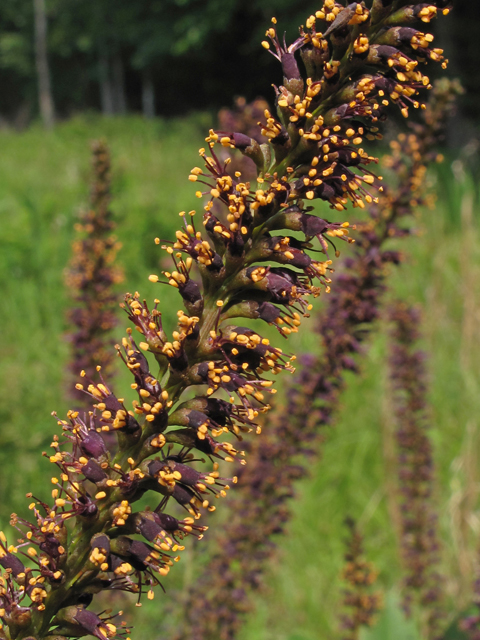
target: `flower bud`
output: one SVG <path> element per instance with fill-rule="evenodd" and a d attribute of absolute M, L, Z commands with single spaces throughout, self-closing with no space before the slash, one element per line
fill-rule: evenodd
<path fill-rule="evenodd" d="M 57 536 L 53 534 L 46 534 L 43 541 L 39 545 L 40 550 L 47 554 L 50 558 L 58 559 L 64 553 L 63 546 Z"/>
<path fill-rule="evenodd" d="M 235 148 L 239 149 L 244 155 L 252 160 L 260 171 L 263 171 L 265 167 L 265 159 L 260 144 L 253 138 L 241 133 L 230 133 L 230 139 Z"/>
<path fill-rule="evenodd" d="M 0 565 L 6 570 L 10 570 L 12 574 L 16 579 L 19 573 L 25 573 L 25 567 L 23 563 L 13 554 L 7 551 L 5 551 L 0 546 Z"/>
<path fill-rule="evenodd" d="M 151 556 L 153 549 L 148 545 L 140 541 L 134 540 L 130 541 L 129 553 L 131 558 L 144 566 L 147 566 L 152 556 Z"/>
<path fill-rule="evenodd" d="M 60 610 L 53 622 L 60 627 L 60 631 L 64 629 L 72 631 L 70 635 L 92 635 L 96 637 L 100 640 L 105 640 L 105 638 L 114 636 L 116 632 L 115 626 L 102 620 L 98 615 L 93 612 L 82 607 L 75 606 L 71 606 Z"/>
<path fill-rule="evenodd" d="M 209 422 L 208 417 L 203 413 L 194 409 L 180 408 L 169 416 L 169 425 L 174 425 L 187 426 L 197 430 L 202 425 Z"/>
<path fill-rule="evenodd" d="M 194 492 L 191 488 L 183 486 L 176 484 L 171 494 L 172 498 L 179 504 L 182 506 L 187 507 L 187 505 L 191 505 L 190 509 L 191 507 L 197 514 L 198 510 L 195 508 L 193 504 L 196 496 Z"/>
<path fill-rule="evenodd" d="M 111 394 L 106 397 L 103 400 L 107 410 L 115 414 L 115 419 L 113 423 L 113 426 L 115 430 L 121 431 L 134 436 L 139 436 L 141 432 L 141 427 L 137 421 L 125 408 L 123 404 L 119 401 L 115 395 Z"/>
<path fill-rule="evenodd" d="M 98 508 L 96 504 L 90 495 L 87 492 L 85 495 L 81 495 L 76 499 L 75 506 L 75 510 L 78 515 L 87 518 L 94 518 L 98 513 Z"/>
<path fill-rule="evenodd" d="M 304 91 L 304 82 L 299 71 L 298 65 L 294 55 L 290 53 L 284 53 L 281 58 L 283 72 L 284 76 L 283 83 L 286 89 L 294 95 L 302 95 Z"/>
<path fill-rule="evenodd" d="M 160 512 L 161 513 L 153 512 L 154 517 L 156 522 L 160 525 L 162 529 L 168 532 L 173 533 L 180 529 L 180 521 L 174 517 L 168 514 Z"/>
<path fill-rule="evenodd" d="M 134 519 L 137 531 L 145 538 L 149 541 L 154 541 L 159 535 L 163 530 L 161 526 L 157 523 L 152 512 L 143 512 L 135 514 Z"/>
<path fill-rule="evenodd" d="M 292 237 L 270 237 L 265 239 L 258 245 L 263 251 L 264 256 L 260 257 L 254 257 L 255 261 L 260 260 L 271 260 L 283 264 L 288 264 L 300 269 L 305 269 L 310 266 L 312 259 L 303 250 L 304 243 Z"/>
<path fill-rule="evenodd" d="M 183 536 L 195 530 L 202 533 L 207 528 L 193 524 L 187 524 L 183 521 L 179 520 L 171 515 L 161 512 L 149 511 L 151 512 L 142 512 L 135 514 L 135 519 L 137 530 L 140 533 L 150 542 L 156 541 L 158 543 L 165 539 L 165 534 L 168 533 L 175 539 L 175 535 Z"/>
<path fill-rule="evenodd" d="M 413 36 L 419 33 L 416 29 L 408 27 L 394 27 L 384 32 L 378 37 L 376 39 L 376 45 L 386 45 L 397 46 L 401 44 L 405 43 L 409 44 Z"/>
<path fill-rule="evenodd" d="M 107 478 L 107 474 L 105 472 L 98 463 L 91 459 L 81 469 L 81 471 L 85 477 L 92 482 L 96 484 L 100 483 Z"/>
<path fill-rule="evenodd" d="M 264 302 L 260 304 L 259 303 L 257 311 L 258 315 L 257 317 L 261 319 L 270 324 L 276 322 L 281 315 L 281 313 L 278 308 L 274 305 L 268 302 Z"/>
<path fill-rule="evenodd" d="M 189 305 L 193 305 L 195 309 L 199 308 L 199 303 L 203 301 L 201 291 L 199 286 L 194 280 L 190 279 L 183 285 L 179 285 L 179 291 L 182 297 Z"/>
<path fill-rule="evenodd" d="M 286 81 L 294 79 L 296 80 L 301 79 L 301 75 L 294 54 L 290 53 L 283 53 L 281 57 L 281 61 L 284 78 L 284 84 L 286 84 Z M 303 81 L 302 83 L 302 90 L 303 88 Z"/>
<path fill-rule="evenodd" d="M 96 548 L 101 549 L 108 555 L 110 552 L 110 541 L 109 537 L 105 534 L 100 533 L 94 535 L 91 540 L 91 548 L 94 549 Z"/>
<path fill-rule="evenodd" d="M 386 26 L 393 26 L 413 22 L 418 20 L 418 16 L 420 12 L 424 9 L 432 6 L 432 3 L 424 3 L 417 5 L 408 5 L 403 7 L 392 13 L 385 19 L 384 24 Z"/>
<path fill-rule="evenodd" d="M 105 443 L 101 435 L 93 430 L 89 430 L 87 436 L 80 441 L 80 448 L 82 452 L 86 457 L 98 459 L 105 455 L 107 451 Z"/>

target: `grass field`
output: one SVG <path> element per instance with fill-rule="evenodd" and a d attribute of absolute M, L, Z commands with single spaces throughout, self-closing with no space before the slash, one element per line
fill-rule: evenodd
<path fill-rule="evenodd" d="M 158 288 L 148 282 L 147 275 L 158 268 L 159 253 L 152 238 L 171 235 L 177 224 L 178 211 L 199 206 L 186 176 L 197 160 L 196 151 L 210 122 L 205 115 L 181 121 L 147 122 L 135 117 L 120 119 L 79 118 L 61 125 L 50 135 L 35 127 L 23 133 L 0 132 L 0 282 L 2 289 L 2 313 L 0 387 L 0 523 L 5 524 L 11 511 L 26 511 L 25 492 L 32 490 L 40 496 L 48 494 L 48 464 L 41 456 L 57 427 L 49 412 L 64 413 L 67 408 L 65 374 L 68 347 L 63 337 L 68 296 L 61 281 L 69 257 L 72 229 L 78 210 L 87 202 L 89 170 L 88 140 L 104 135 L 112 149 L 114 205 L 123 247 L 119 257 L 127 274 L 123 290 L 138 290 L 149 299 L 158 296 Z M 318 465 L 312 465 L 310 480 L 300 483 L 288 536 L 279 541 L 278 561 L 268 569 L 267 592 L 257 599 L 257 610 L 249 618 L 241 640 L 313 640 L 334 637 L 341 584 L 338 577 L 342 561 L 343 520 L 347 514 L 357 519 L 365 535 L 367 552 L 380 570 L 380 584 L 388 590 L 387 605 L 375 638 L 386 640 L 405 640 L 414 631 L 401 626 L 395 598 L 401 573 L 389 511 L 388 461 L 383 454 L 391 423 L 388 389 L 385 384 L 385 327 L 380 324 L 365 356 L 361 376 L 349 376 L 348 391 L 343 395 L 336 426 L 329 429 Z M 480 241 L 478 233 L 479 204 L 471 178 L 456 164 L 446 163 L 438 172 L 439 198 L 435 210 L 424 212 L 418 221 L 419 235 L 404 243 L 405 263 L 391 277 L 389 297 L 399 296 L 422 306 L 424 314 L 424 346 L 429 354 L 431 420 L 438 479 L 437 491 L 450 618 L 467 603 L 480 526 L 478 457 L 480 453 L 480 342 L 476 334 L 480 319 Z M 166 586 L 167 595 L 144 607 L 142 617 L 136 610 L 134 638 L 157 639 L 159 620 L 172 598 L 181 600 L 181 587 L 194 578 L 198 549 L 188 551 Z M 294 351 L 317 349 L 315 338 L 306 331 L 291 345 Z M 168 322 L 178 308 L 168 288 L 159 292 Z M 120 373 L 117 386 L 127 379 Z"/>
<path fill-rule="evenodd" d="M 127 120 L 73 120 L 47 135 L 40 129 L 33 129 L 21 134 L 1 132 L 1 141 L 4 152 L 0 161 L 0 215 L 2 222 L 0 245 L 0 275 L 4 320 L 1 341 L 2 354 L 0 415 L 2 420 L 0 458 L 3 469 L 1 519 L 7 518 L 14 505 L 21 505 L 25 493 L 39 478 L 40 452 L 48 446 L 55 423 L 49 413 L 55 408 L 60 413 L 66 410 L 64 372 L 68 349 L 63 336 L 66 330 L 65 313 L 69 299 L 63 284 L 63 271 L 69 259 L 73 228 L 80 209 L 87 204 L 90 178 L 90 160 L 89 141 L 104 135 L 111 145 L 114 164 L 114 208 L 119 225 L 118 234 L 124 246 L 119 257 L 125 270 L 125 291 L 139 289 L 152 298 L 154 287 L 147 280 L 147 275 L 157 268 L 160 252 L 153 242 L 155 236 L 164 236 L 176 229 L 179 209 L 194 207 L 196 199 L 184 177 L 196 161 L 195 151 L 201 144 L 201 120 L 145 123 L 132 117 Z M 168 299 L 171 289 L 166 287 L 164 298 Z M 174 310 L 167 304 L 166 317 Z"/>

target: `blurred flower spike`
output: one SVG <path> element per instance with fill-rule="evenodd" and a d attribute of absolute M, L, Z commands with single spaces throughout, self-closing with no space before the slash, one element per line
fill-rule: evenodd
<path fill-rule="evenodd" d="M 189 179 L 200 186 L 197 195 L 203 202 L 202 219 L 196 224 L 194 211 L 180 213 L 183 224 L 174 241 L 155 240 L 172 257 L 172 270 L 149 276 L 152 282 L 162 282 L 179 290 L 184 309 L 178 311 L 178 325 L 170 336 L 163 325 L 159 299 L 150 305 L 136 292 L 125 297 L 124 309 L 141 339 L 137 346 L 130 328 L 118 352 L 132 375 L 133 404 L 116 395 L 99 372 L 83 375 L 76 388 L 92 397 L 93 407 L 88 413 L 70 412 L 65 420 L 56 418 L 63 433 L 52 441 L 52 505 L 32 497 L 33 524 L 14 515 L 11 523 L 22 532 L 17 547 L 3 542 L 0 561 L 6 572 L 0 595 L 0 614 L 6 639 L 85 636 L 110 637 L 118 634 L 116 627 L 88 609 L 96 593 L 105 590 L 122 590 L 153 598 L 153 590 L 179 558 L 185 536 L 201 537 L 205 527 L 196 524 L 205 512 L 212 511 L 237 478 L 221 478 L 217 461 L 208 473 L 190 466 L 206 457 L 230 462 L 243 456 L 241 441 L 247 432 L 260 432 L 256 417 L 269 409 L 268 397 L 275 392 L 272 377 L 284 370 L 293 371 L 293 359 L 252 329 L 237 324 L 239 318 L 260 319 L 276 326 L 284 336 L 298 329 L 303 315 L 308 315 L 312 299 L 330 288 L 331 260 L 326 249 L 337 240 L 351 241 L 347 222 L 317 219 L 305 202 L 321 200 L 329 203 L 334 212 L 375 202 L 381 182 L 368 168 L 377 161 L 361 145 L 380 136 L 378 128 L 389 102 L 397 103 L 406 116 L 408 105 L 419 106 L 418 91 L 431 85 L 418 66 L 428 60 L 443 62 L 441 51 L 430 50 L 431 38 L 416 32 L 405 38 L 400 29 L 417 19 L 426 23 L 436 15 L 440 3 L 406 7 L 401 0 L 374 0 L 369 9 L 362 2 L 345 6 L 328 0 L 316 14 L 308 18 L 298 40 L 288 46 L 278 41 L 274 19 L 267 35 L 284 70 L 283 86 L 276 89 L 276 116 L 267 109 L 262 133 L 268 141 L 262 144 L 242 133 L 210 131 L 200 155 L 204 167 L 193 167 Z M 259 174 L 254 186 L 217 156 L 215 145 L 237 149 L 254 160 Z M 149 494 L 153 503 L 135 512 L 135 502 Z M 116 451 L 106 448 L 105 434 L 116 433 Z M 187 515 L 182 520 L 164 511 L 176 507 Z M 296 55 L 302 56 L 308 77 L 301 76 Z M 322 261 L 311 255 L 312 251 L 323 253 Z"/>
<path fill-rule="evenodd" d="M 110 378 L 114 373 L 114 357 L 112 331 L 118 323 L 116 308 L 118 304 L 117 285 L 123 281 L 123 271 L 115 262 L 117 253 L 121 246 L 113 232 L 116 226 L 110 204 L 111 199 L 110 190 L 110 155 L 108 147 L 102 139 L 92 143 L 92 159 L 93 177 L 90 199 L 90 208 L 81 214 L 81 222 L 74 227 L 78 235 L 72 245 L 73 253 L 71 261 L 65 273 L 65 283 L 73 295 L 75 305 L 68 313 L 68 319 L 74 329 L 68 336 L 71 347 L 71 361 L 68 368 L 76 378 L 81 370 L 85 370 L 90 376 L 94 374 L 96 365 L 101 364 L 105 375 Z M 86 407 L 86 397 L 73 388 L 71 396 Z"/>
<path fill-rule="evenodd" d="M 411 133 L 401 133 L 391 144 L 394 154 L 388 157 L 388 165 L 396 176 L 382 193 L 378 205 L 369 207 L 367 220 L 358 225 L 358 238 L 352 253 L 346 258 L 336 277 L 336 283 L 323 312 L 317 315 L 314 332 L 322 347 L 319 356 L 309 353 L 301 356 L 298 374 L 289 378 L 283 389 L 283 398 L 276 400 L 272 411 L 258 418 L 266 426 L 260 438 L 254 438 L 245 443 L 248 464 L 238 470 L 238 486 L 229 499 L 229 516 L 222 528 L 217 528 L 208 543 L 211 550 L 208 562 L 190 588 L 182 609 L 187 614 L 181 617 L 173 636 L 175 640 L 202 640 L 219 636 L 221 640 L 233 640 L 238 637 L 247 612 L 252 611 L 264 585 L 264 577 L 275 555 L 278 536 L 287 531 L 295 496 L 295 481 L 310 474 L 325 437 L 325 426 L 334 424 L 340 395 L 347 383 L 345 372 L 361 373 L 361 357 L 379 317 L 390 265 L 399 265 L 402 260 L 399 251 L 390 249 L 391 238 L 406 238 L 414 229 L 416 208 L 428 204 L 432 196 L 425 178 L 426 164 L 442 160 L 436 149 L 443 138 L 446 119 L 453 115 L 455 96 L 462 92 L 458 82 L 444 79 L 435 83 L 419 123 L 410 123 Z M 375 601 L 368 598 L 364 601 L 354 597 L 351 605 L 360 605 L 359 616 L 351 608 L 344 633 L 358 634 L 362 621 L 368 619 Z M 256 304 L 263 320 L 278 318 L 278 309 L 273 303 Z M 310 237 L 324 229 L 323 221 L 313 216 L 307 216 Z M 307 222 L 299 212 L 296 219 L 299 229 Z"/>
<path fill-rule="evenodd" d="M 381 591 L 373 592 L 372 587 L 376 582 L 378 573 L 373 564 L 364 558 L 363 539 L 356 526 L 355 522 L 348 517 L 345 523 L 349 531 L 348 537 L 346 541 L 345 564 L 341 575 L 346 585 L 343 594 L 343 602 L 345 613 L 341 616 L 342 640 L 359 640 L 361 627 L 373 626 L 376 616 L 383 606 L 383 599 Z"/>

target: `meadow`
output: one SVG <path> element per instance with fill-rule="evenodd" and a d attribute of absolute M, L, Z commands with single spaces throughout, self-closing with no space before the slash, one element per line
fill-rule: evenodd
<path fill-rule="evenodd" d="M 123 245 L 118 257 L 126 273 L 121 291 L 138 291 L 148 299 L 159 295 L 167 322 L 172 322 L 176 309 L 168 286 L 160 291 L 148 281 L 148 274 L 158 271 L 161 254 L 152 239 L 171 235 L 177 227 L 178 211 L 199 207 L 192 187 L 186 178 L 212 119 L 207 115 L 196 115 L 185 119 L 145 121 L 138 117 L 102 119 L 96 116 L 79 116 L 48 133 L 35 126 L 22 133 L 0 130 L 0 284 L 2 288 L 2 330 L 0 334 L 0 524 L 6 525 L 11 511 L 25 512 L 27 490 L 41 497 L 48 493 L 48 463 L 39 455 L 48 448 L 57 426 L 50 414 L 54 409 L 62 416 L 68 407 L 66 369 L 68 354 L 65 315 L 70 299 L 63 283 L 76 217 L 88 201 L 89 140 L 105 136 L 112 151 L 114 209 L 118 224 L 118 236 Z M 242 640 L 313 640 L 334 637 L 342 586 L 339 577 L 342 561 L 345 516 L 355 517 L 364 535 L 367 554 L 380 571 L 379 584 L 386 589 L 386 606 L 376 629 L 365 634 L 367 639 L 402 640 L 418 638 L 414 626 L 403 623 L 397 602 L 401 573 L 392 520 L 394 508 L 390 475 L 392 419 L 385 365 L 385 322 L 379 324 L 367 347 L 360 376 L 348 375 L 348 390 L 342 397 L 335 426 L 326 430 L 319 463 L 311 468 L 311 478 L 300 483 L 288 536 L 279 540 L 278 561 L 268 570 L 267 587 L 243 631 Z M 432 209 L 419 212 L 416 236 L 403 242 L 404 264 L 391 275 L 388 299 L 400 298 L 422 306 L 424 346 L 429 355 L 431 430 L 437 468 L 437 500 L 443 544 L 442 567 L 447 579 L 449 621 L 469 604 L 480 529 L 478 456 L 480 452 L 480 344 L 476 330 L 480 317 L 480 241 L 478 233 L 479 199 L 475 184 L 463 161 L 452 157 L 431 172 L 438 200 Z M 172 600 L 180 604 L 182 590 L 193 580 L 202 553 L 200 543 L 188 552 L 166 583 L 167 593 L 135 614 L 134 637 L 158 638 L 159 618 L 182 614 L 170 611 Z M 318 350 L 314 334 L 307 330 L 312 318 L 289 344 L 293 352 Z M 126 378 L 120 370 L 116 386 L 125 385 Z"/>

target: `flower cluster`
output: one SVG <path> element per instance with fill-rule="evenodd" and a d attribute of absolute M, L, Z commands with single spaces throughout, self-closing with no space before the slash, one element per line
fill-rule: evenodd
<path fill-rule="evenodd" d="M 427 431 L 425 365 L 425 354 L 416 347 L 419 336 L 420 314 L 417 310 L 399 302 L 391 306 L 389 317 L 392 327 L 390 335 L 390 377 L 393 389 L 393 411 L 397 425 L 396 436 L 398 455 L 398 482 L 401 518 L 400 544 L 405 571 L 404 589 L 404 609 L 411 615 L 412 604 L 418 603 L 427 614 L 427 637 L 438 637 L 438 625 L 442 616 L 439 607 L 442 594 L 442 580 L 437 568 L 439 560 L 439 543 L 437 529 L 437 516 L 432 505 L 433 499 L 434 469 L 432 447 Z"/>
<path fill-rule="evenodd" d="M 121 245 L 112 233 L 116 226 L 110 208 L 110 157 L 108 148 L 104 141 L 95 141 L 92 146 L 93 181 L 91 190 L 90 207 L 82 216 L 81 220 L 75 227 L 78 237 L 73 244 L 73 257 L 65 275 L 65 281 L 76 305 L 68 314 L 68 320 L 76 328 L 68 336 L 71 346 L 71 356 L 70 369 L 76 379 L 82 369 L 90 376 L 94 375 L 97 364 L 103 365 L 104 374 L 110 376 L 113 372 L 114 353 L 112 349 L 113 343 L 111 333 L 118 321 L 115 309 L 118 303 L 118 298 L 113 288 L 123 280 L 122 270 L 114 261 Z M 85 405 L 85 395 L 73 390 L 73 397 Z"/>
<path fill-rule="evenodd" d="M 347 612 L 341 616 L 342 636 L 344 640 L 358 640 L 361 627 L 374 625 L 375 617 L 382 607 L 382 595 L 378 592 L 372 592 L 372 586 L 375 582 L 378 574 L 371 563 L 365 560 L 363 549 L 363 540 L 353 520 L 347 518 L 346 525 L 349 530 L 349 536 L 346 542 L 345 565 L 342 572 L 342 577 L 347 585 L 343 594 L 343 605 Z"/>
<path fill-rule="evenodd" d="M 386 246 L 391 238 L 404 238 L 410 232 L 406 222 L 412 213 L 412 191 L 420 165 L 438 158 L 433 146 L 442 137 L 442 126 L 450 113 L 458 87 L 456 83 L 442 82 L 434 87 L 427 108 L 422 112 L 427 122 L 416 125 L 418 157 L 413 161 L 409 156 L 396 156 L 398 184 L 382 191 L 378 207 L 369 207 L 369 220 L 357 226 L 360 232 L 353 255 L 345 259 L 325 310 L 318 318 L 315 329 L 323 346 L 323 353 L 317 357 L 311 354 L 300 357 L 300 371 L 287 386 L 285 402 L 279 402 L 269 414 L 261 438 L 246 443 L 248 464 L 238 471 L 239 484 L 230 499 L 231 512 L 228 520 L 212 541 L 213 549 L 212 557 L 190 591 L 185 609 L 187 613 L 173 637 L 183 640 L 235 639 L 242 624 L 244 615 L 252 606 L 253 595 L 262 585 L 262 575 L 268 560 L 275 553 L 274 536 L 284 532 L 290 515 L 288 501 L 294 494 L 293 482 L 308 473 L 308 463 L 299 457 L 316 454 L 323 435 L 323 427 L 332 422 L 344 384 L 344 371 L 357 371 L 362 347 L 381 311 L 380 307 L 388 266 L 400 264 L 400 254 Z M 394 145 L 397 153 L 410 151 L 402 145 Z"/>
<path fill-rule="evenodd" d="M 264 114 L 269 108 L 267 101 L 259 97 L 250 103 L 247 103 L 246 99 L 242 97 L 237 97 L 233 109 L 222 108 L 218 114 L 218 131 L 226 133 L 232 131 L 243 134 L 255 140 L 260 144 L 262 141 L 262 136 L 261 131 L 265 122 Z M 229 171 L 232 176 L 236 171 L 240 171 L 245 180 L 256 180 L 257 172 L 255 164 L 251 159 L 246 156 L 239 156 L 236 152 L 231 153 L 231 149 L 224 148 L 221 153 L 222 159 L 230 158 Z"/>
<path fill-rule="evenodd" d="M 176 640 L 209 640 L 215 638 L 222 640 L 235 640 L 243 622 L 244 615 L 253 605 L 252 594 L 262 586 L 263 575 L 268 559 L 275 553 L 274 536 L 283 532 L 290 516 L 289 499 L 295 495 L 293 483 L 308 473 L 308 465 L 298 456 L 315 454 L 322 437 L 322 427 L 331 423 L 342 387 L 344 370 L 357 370 L 354 356 L 358 354 L 371 326 L 378 316 L 386 264 L 399 261 L 396 252 L 378 250 L 384 240 L 382 227 L 363 245 L 359 245 L 356 258 L 348 259 L 348 270 L 336 276 L 339 284 L 330 295 L 326 312 L 318 319 L 316 330 L 325 348 L 321 357 L 303 355 L 300 359 L 300 371 L 287 388 L 286 403 L 279 403 L 269 415 L 261 437 L 245 444 L 249 464 L 238 470 L 238 487 L 229 500 L 230 512 L 228 520 L 213 539 L 213 554 L 201 576 L 190 590 L 186 608 L 187 613 L 175 635 Z M 373 236 L 379 241 L 374 245 Z"/>
<path fill-rule="evenodd" d="M 9 639 L 81 636 L 114 637 L 119 626 L 88 609 L 95 593 L 104 590 L 120 590 L 153 597 L 154 590 L 178 558 L 186 535 L 201 536 L 206 527 L 196 523 L 205 511 L 215 510 L 214 499 L 223 497 L 234 478 L 221 478 L 216 461 L 211 472 L 199 472 L 194 465 L 197 455 L 231 461 L 244 455 L 237 445 L 248 431 L 260 431 L 259 416 L 269 409 L 268 397 L 275 391 L 269 376 L 292 368 L 292 359 L 254 330 L 237 324 L 239 317 L 273 324 L 284 337 L 297 330 L 313 299 L 330 286 L 331 262 L 326 250 L 334 238 L 349 242 L 348 223 L 318 219 L 303 202 L 318 199 L 329 203 L 334 211 L 342 211 L 349 202 L 359 208 L 378 199 L 374 192 L 380 184 L 368 168 L 376 160 L 362 148 L 363 138 L 378 138 L 377 125 L 388 102 L 419 104 L 414 96 L 430 83 L 417 66 L 428 59 L 442 60 L 441 52 L 417 44 L 418 30 L 405 40 L 397 30 L 417 18 L 427 22 L 435 15 L 438 3 L 403 8 L 401 1 L 374 0 L 370 10 L 361 2 L 347 6 L 326 0 L 321 11 L 307 20 L 307 28 L 290 48 L 280 44 L 273 26 L 267 31 L 284 71 L 284 84 L 277 89 L 277 118 L 269 112 L 262 132 L 269 141 L 261 145 L 243 133 L 210 131 L 200 155 L 204 167 L 193 167 L 189 180 L 201 186 L 196 195 L 204 201 L 201 222 L 195 224 L 195 211 L 181 213 L 183 224 L 174 241 L 155 241 L 172 257 L 172 270 L 149 276 L 152 282 L 165 282 L 178 290 L 184 304 L 171 336 L 164 327 L 158 299 L 151 306 L 137 293 L 126 296 L 124 308 L 141 340 L 137 344 L 130 329 L 117 350 L 132 376 L 133 402 L 115 394 L 99 372 L 83 375 L 76 388 L 93 398 L 90 412 L 70 411 L 66 419 L 57 419 L 62 435 L 53 439 L 50 461 L 55 467 L 51 504 L 32 496 L 32 522 L 14 515 L 11 523 L 21 531 L 17 545 L 3 543 L 0 561 L 6 572 L 0 599 L 0 617 Z M 239 149 L 254 160 L 259 172 L 255 187 L 236 172 L 232 175 L 215 152 L 215 145 Z M 104 444 L 106 433 L 117 434 L 117 451 L 111 453 Z M 134 511 L 134 504 L 147 493 L 154 503 Z M 295 56 L 297 50 L 303 58 L 308 77 L 302 79 Z M 176 505 L 187 513 L 183 519 L 165 512 Z M 317 20 L 326 34 L 316 30 Z M 380 44 L 386 38 L 396 44 Z"/>
<path fill-rule="evenodd" d="M 233 109 L 224 108 L 219 111 L 218 116 L 219 129 L 226 132 L 231 131 L 242 133 L 260 142 L 261 140 L 261 130 L 262 126 L 259 121 L 263 119 L 264 111 L 269 108 L 267 101 L 259 97 L 250 103 L 247 103 L 245 98 L 241 97 L 237 97 Z"/>

